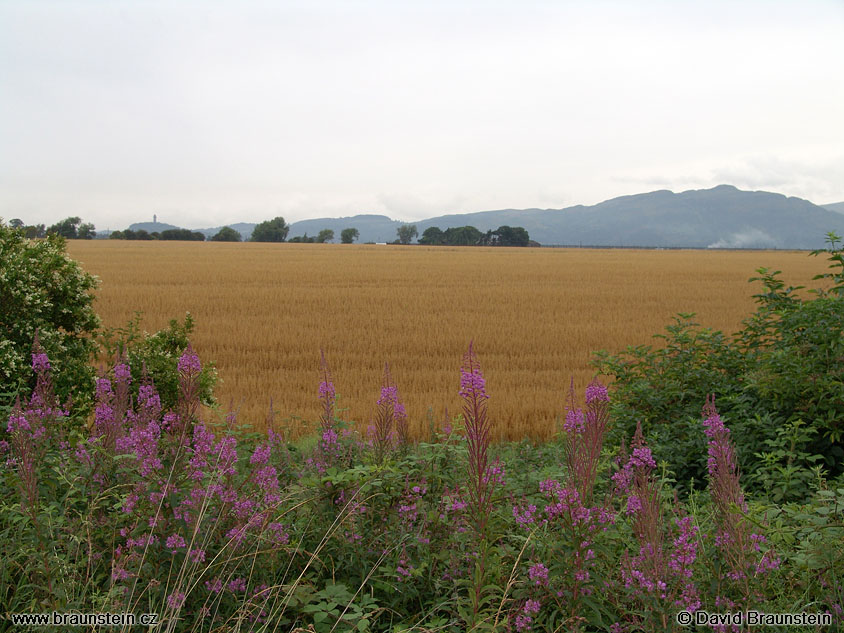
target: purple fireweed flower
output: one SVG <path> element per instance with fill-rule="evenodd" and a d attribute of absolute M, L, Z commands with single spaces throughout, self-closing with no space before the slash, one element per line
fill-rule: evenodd
<path fill-rule="evenodd" d="M 8 420 L 6 431 L 11 434 L 17 430 L 22 431 L 31 431 L 31 427 L 26 417 L 20 409 L 18 404 L 15 410 L 14 409 Z"/>
<path fill-rule="evenodd" d="M 162 426 L 164 430 L 171 433 L 175 431 L 175 428 L 179 421 L 179 416 L 174 412 L 168 412 L 163 416 L 162 421 Z"/>
<path fill-rule="evenodd" d="M 134 510 L 135 506 L 139 499 L 139 495 L 132 493 L 128 495 L 122 507 L 122 511 L 126 514 L 131 514 Z"/>
<path fill-rule="evenodd" d="M 532 618 L 529 616 L 521 614 L 518 614 L 515 619 L 516 630 L 520 633 L 524 631 L 530 631 L 531 629 Z"/>
<path fill-rule="evenodd" d="M 205 586 L 207 590 L 211 593 L 218 594 L 223 590 L 223 582 L 219 577 L 215 577 L 214 579 L 209 581 L 205 581 Z"/>
<path fill-rule="evenodd" d="M 518 505 L 513 507 L 513 515 L 517 523 L 525 529 L 530 529 L 530 526 L 535 523 L 535 515 L 537 511 L 537 506 L 532 504 L 524 508 Z"/>
<path fill-rule="evenodd" d="M 245 592 L 247 587 L 246 582 L 246 578 L 238 577 L 231 580 L 227 585 L 227 589 L 233 593 L 240 593 Z"/>
<path fill-rule="evenodd" d="M 126 436 L 119 438 L 115 441 L 115 447 L 117 451 L 134 452 L 139 466 L 139 471 L 142 477 L 147 477 L 163 467 L 158 452 L 158 444 L 160 436 L 160 428 L 156 422 L 151 421 L 144 427 L 136 426 Z"/>
<path fill-rule="evenodd" d="M 626 512 L 627 516 L 632 515 L 642 510 L 642 504 L 641 500 L 637 495 L 631 494 L 628 498 Z"/>
<path fill-rule="evenodd" d="M 230 435 L 223 438 L 217 444 L 216 449 L 218 460 L 216 465 L 218 470 L 222 475 L 233 476 L 236 472 L 235 464 L 237 461 L 237 450 L 236 452 L 237 441 L 235 437 Z"/>
<path fill-rule="evenodd" d="M 376 415 L 373 426 L 373 443 L 378 461 L 382 460 L 390 448 L 393 440 L 393 429 L 394 423 L 403 425 L 399 430 L 400 440 L 406 440 L 406 416 L 403 405 L 399 401 L 398 390 L 390 375 L 389 366 L 385 364 L 384 378 L 377 404 Z"/>
<path fill-rule="evenodd" d="M 505 468 L 498 459 L 493 464 L 489 466 L 484 474 L 483 480 L 485 484 L 489 484 L 497 486 L 505 486 Z"/>
<path fill-rule="evenodd" d="M 199 358 L 194 352 L 191 345 L 188 345 L 178 360 L 178 372 L 184 374 L 190 374 L 199 373 L 201 370 L 201 366 Z"/>
<path fill-rule="evenodd" d="M 161 409 L 161 405 L 160 396 L 152 385 L 146 385 L 146 384 L 139 387 L 138 403 L 145 409 L 149 411 L 152 415 L 157 417 Z"/>
<path fill-rule="evenodd" d="M 271 522 L 267 527 L 270 539 L 275 545 L 287 545 L 289 542 L 289 534 L 285 526 L 278 522 Z"/>
<path fill-rule="evenodd" d="M 258 444 L 250 457 L 250 464 L 252 465 L 268 463 L 271 453 L 271 446 L 268 444 Z"/>
<path fill-rule="evenodd" d="M 325 357 L 324 351 L 321 350 L 320 354 L 321 358 L 321 364 L 322 380 L 319 386 L 318 397 L 323 409 L 320 415 L 320 425 L 323 431 L 332 430 L 335 422 L 336 392 Z"/>
<path fill-rule="evenodd" d="M 485 389 L 485 381 L 471 342 L 460 369 L 461 376 L 459 393 L 464 402 L 463 406 L 469 462 L 468 489 L 471 523 L 478 537 L 484 534 L 489 517 L 492 511 L 493 493 L 498 481 L 497 475 L 491 475 L 488 452 L 491 439 L 491 423 L 487 411 L 487 401 L 489 397 Z"/>
<path fill-rule="evenodd" d="M 675 524 L 679 530 L 679 534 L 674 538 L 673 545 L 674 550 L 670 557 L 668 564 L 669 568 L 679 575 L 687 578 L 691 578 L 693 572 L 692 567 L 697 557 L 698 537 L 699 530 L 693 523 L 693 517 L 689 516 L 681 518 L 675 519 Z"/>
<path fill-rule="evenodd" d="M 49 360 L 47 354 L 40 352 L 31 354 L 32 369 L 37 372 L 48 372 L 51 368 Z"/>
<path fill-rule="evenodd" d="M 215 437 L 214 433 L 207 430 L 203 424 L 196 424 L 193 429 L 193 440 L 192 455 L 189 461 L 189 465 L 193 472 L 190 474 L 190 478 L 197 481 L 201 480 L 205 474 L 204 470 L 208 467 L 208 457 L 213 454 Z"/>
<path fill-rule="evenodd" d="M 177 550 L 186 546 L 185 539 L 181 535 L 177 534 L 173 534 L 166 539 L 166 544 L 167 548 L 171 550 L 171 553 L 176 553 Z"/>
<path fill-rule="evenodd" d="M 633 449 L 633 452 L 630 461 L 631 468 L 645 468 L 654 469 L 656 468 L 656 464 L 652 456 L 651 450 L 646 446 L 641 446 Z"/>
<path fill-rule="evenodd" d="M 607 387 L 596 381 L 592 381 L 587 387 L 585 393 L 585 399 L 587 404 L 597 401 L 609 402 L 609 399 Z"/>
<path fill-rule="evenodd" d="M 586 406 L 585 410 L 576 407 L 573 379 L 570 388 L 566 417 L 563 427 L 566 432 L 565 443 L 565 459 L 568 475 L 568 483 L 577 489 L 584 501 L 588 503 L 591 499 L 604 439 L 609 427 L 609 405 L 606 388 L 596 381 L 592 382 L 587 390 Z"/>
<path fill-rule="evenodd" d="M 118 363 L 114 368 L 114 372 L 115 380 L 120 383 L 125 383 L 127 384 L 131 382 L 131 372 L 130 368 L 127 364 L 123 363 Z"/>
<path fill-rule="evenodd" d="M 537 563 L 528 569 L 529 579 L 537 586 L 548 586 L 549 570 L 543 563 Z"/>
<path fill-rule="evenodd" d="M 585 425 L 585 420 L 583 412 L 580 408 L 573 410 L 569 410 L 566 414 L 565 421 L 563 424 L 563 429 L 569 433 L 583 433 Z"/>
<path fill-rule="evenodd" d="M 167 606 L 173 609 L 178 609 L 184 604 L 186 596 L 183 592 L 176 592 L 168 595 L 167 600 Z"/>
<path fill-rule="evenodd" d="M 526 602 L 523 609 L 526 614 L 530 615 L 534 615 L 538 614 L 541 608 L 541 603 L 536 600 L 529 599 Z"/>
<path fill-rule="evenodd" d="M 762 536 L 754 532 L 744 516 L 748 509 L 740 483 L 737 462 L 730 436 L 730 432 L 718 414 L 713 397 L 708 398 L 703 410 L 704 431 L 708 439 L 708 461 L 710 494 L 715 508 L 715 544 L 725 564 L 727 578 L 731 579 L 742 594 L 746 603 L 762 595 L 758 585 L 748 581 L 752 577 L 756 578 L 779 565 L 779 561 L 772 549 L 764 552 L 761 559 L 757 559 L 762 550 Z M 741 512 L 735 511 L 736 506 Z"/>
<path fill-rule="evenodd" d="M 330 380 L 325 380 L 320 383 L 318 394 L 319 392 L 319 400 L 324 401 L 333 402 L 336 395 L 335 388 L 333 384 Z"/>
<path fill-rule="evenodd" d="M 112 385 L 110 380 L 106 378 L 98 378 L 96 381 L 96 397 L 99 399 L 103 399 L 113 395 Z"/>

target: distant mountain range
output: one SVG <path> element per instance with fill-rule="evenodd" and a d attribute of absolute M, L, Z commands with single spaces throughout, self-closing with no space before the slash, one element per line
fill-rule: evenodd
<path fill-rule="evenodd" d="M 621 246 L 714 248 L 768 248 L 811 249 L 823 247 L 825 234 L 831 230 L 844 235 L 844 202 L 820 206 L 803 199 L 762 191 L 743 191 L 729 185 L 721 185 L 711 189 L 686 191 L 679 194 L 664 190 L 615 198 L 592 206 L 579 205 L 562 209 L 512 209 L 445 215 L 414 222 L 420 236 L 428 227 L 446 228 L 471 225 L 483 232 L 505 225 L 525 227 L 532 239 L 544 245 Z M 353 227 L 360 232 L 359 242 L 390 242 L 396 240 L 396 229 L 404 223 L 381 215 L 358 215 L 350 217 L 311 219 L 292 223 L 288 237 L 304 235 L 315 236 L 322 229 L 333 229 L 337 242 L 343 229 Z M 160 231 L 177 227 L 161 223 L 142 223 L 129 226 L 133 230 Z M 229 225 L 247 240 L 255 224 L 239 223 Z M 208 237 L 218 232 L 221 227 L 197 229 Z"/>

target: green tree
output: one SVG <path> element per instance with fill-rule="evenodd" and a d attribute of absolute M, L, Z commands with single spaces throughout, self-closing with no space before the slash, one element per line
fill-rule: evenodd
<path fill-rule="evenodd" d="M 24 228 L 24 223 L 21 219 L 15 218 L 11 220 L 10 221 L 9 226 L 14 229 Z"/>
<path fill-rule="evenodd" d="M 250 241 L 257 242 L 283 242 L 286 240 L 290 227 L 281 216 L 274 219 L 262 222 L 255 227 L 251 236 Z"/>
<path fill-rule="evenodd" d="M 322 229 L 318 234 L 316 238 L 316 243 L 322 243 L 328 242 L 334 240 L 334 231 L 330 229 Z"/>
<path fill-rule="evenodd" d="M 223 226 L 215 235 L 210 238 L 211 241 L 234 242 L 238 242 L 242 241 L 242 237 L 240 233 L 233 229 L 227 226 Z"/>
<path fill-rule="evenodd" d="M 0 221 L 0 355 L 0 406 L 8 406 L 18 394 L 33 386 L 33 373 L 30 366 L 33 343 L 37 333 L 40 344 L 50 360 L 56 381 L 56 392 L 62 401 L 71 396 L 78 407 L 90 402 L 94 371 L 90 363 L 96 348 L 91 336 L 100 325 L 100 321 L 93 309 L 93 291 L 97 286 L 97 279 L 85 271 L 65 254 L 65 239 L 57 234 L 48 235 L 44 240 L 28 240 L 21 231 L 12 229 Z"/>
<path fill-rule="evenodd" d="M 161 232 L 159 238 L 163 240 L 190 241 L 205 241 L 205 236 L 203 233 L 196 231 L 192 231 L 188 229 L 169 229 Z"/>
<path fill-rule="evenodd" d="M 426 228 L 418 242 L 424 245 L 441 245 L 445 243 L 445 233 L 438 227 L 434 227 Z"/>
<path fill-rule="evenodd" d="M 134 317 L 124 328 L 106 328 L 98 338 L 105 356 L 115 361 L 124 360 L 129 364 L 132 376 L 132 393 L 137 398 L 139 386 L 147 382 L 154 384 L 165 409 L 176 405 L 179 393 L 178 359 L 187 348 L 194 325 L 193 317 L 187 312 L 182 324 L 176 319 L 171 319 L 168 327 L 152 334 L 142 331 L 140 324 L 142 316 L 141 312 L 136 312 Z M 213 363 L 203 363 L 198 382 L 199 391 L 197 395 L 202 403 L 208 405 L 214 405 L 213 389 L 216 383 L 217 373 Z"/>
<path fill-rule="evenodd" d="M 79 226 L 77 235 L 78 239 L 84 239 L 88 240 L 96 238 L 96 232 L 95 227 L 93 223 L 83 223 Z"/>
<path fill-rule="evenodd" d="M 462 227 L 455 227 L 449 228 L 444 232 L 445 243 L 449 245 L 466 246 L 473 246 L 478 244 L 484 235 L 475 226 L 464 226 Z"/>
<path fill-rule="evenodd" d="M 68 239 L 76 239 L 78 236 L 78 228 L 81 223 L 81 218 L 73 216 L 75 217 L 69 217 L 51 226 L 47 230 L 47 234 L 56 234 Z"/>
<path fill-rule="evenodd" d="M 46 235 L 46 229 L 44 224 L 34 225 L 24 227 L 24 236 L 30 239 L 39 238 L 44 238 Z"/>
<path fill-rule="evenodd" d="M 405 245 L 409 244 L 418 235 L 418 231 L 416 225 L 409 225 L 405 224 L 398 227 L 397 231 L 397 235 L 400 243 Z"/>
<path fill-rule="evenodd" d="M 138 231 L 127 229 L 121 233 L 123 235 L 122 239 L 129 240 L 136 240 L 147 241 L 157 239 L 157 235 L 152 235 L 145 230 L 141 229 L 137 230 Z"/>
<path fill-rule="evenodd" d="M 612 376 L 616 392 L 612 404 L 615 439 L 629 438 L 640 423 L 657 460 L 665 460 L 682 489 L 706 477 L 706 440 L 700 436 L 700 404 L 710 394 L 717 394 L 719 414 L 730 420 L 731 435 L 738 446 L 738 464 L 756 489 L 790 501 L 808 493 L 812 467 L 823 466 L 830 481 L 844 472 L 844 333 L 844 296 L 818 289 L 817 298 L 805 299 L 796 294 L 800 287 L 787 287 L 777 271 L 760 268 L 751 280 L 763 283 L 764 290 L 754 295 L 758 308 L 732 337 L 691 322 L 692 314 L 681 314 L 666 331 L 659 346 L 639 345 L 617 355 L 599 351 L 594 362 L 601 374 Z M 825 252 L 834 269 L 842 265 L 841 251 L 833 241 Z"/>
<path fill-rule="evenodd" d="M 341 242 L 344 244 L 350 244 L 359 238 L 359 231 L 355 228 L 346 228 L 341 231 Z"/>
<path fill-rule="evenodd" d="M 126 239 L 123 231 L 117 230 L 113 231 L 109 234 L 109 239 L 119 240 L 123 240 Z"/>
<path fill-rule="evenodd" d="M 530 239 L 527 230 L 522 227 L 512 227 L 504 225 L 493 231 L 488 231 L 481 241 L 481 245 L 498 246 L 518 246 L 525 247 L 529 245 Z"/>

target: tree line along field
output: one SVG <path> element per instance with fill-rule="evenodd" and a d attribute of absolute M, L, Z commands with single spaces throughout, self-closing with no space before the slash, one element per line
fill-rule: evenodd
<path fill-rule="evenodd" d="M 316 244 L 257 244 L 69 241 L 68 254 L 102 280 L 95 306 L 107 327 L 125 326 L 137 310 L 143 310 L 142 329 L 152 332 L 190 311 L 197 323 L 191 342 L 204 362 L 215 361 L 221 381 L 215 392 L 221 407 L 239 409 L 239 420 L 263 428 L 271 402 L 278 421 L 289 420 L 294 434 L 312 429 L 319 414 L 320 349 L 331 367 L 344 418 L 365 429 L 373 415 L 386 362 L 409 414 L 411 436 L 427 436 L 429 409 L 437 423 L 461 410 L 455 371 L 470 339 L 484 363 L 495 440 L 549 439 L 564 408 L 571 377 L 581 390 L 595 374 L 589 363 L 594 350 L 619 351 L 628 345 L 659 344 L 651 336 L 663 330 L 677 312 L 696 312 L 699 324 L 733 333 L 754 308 L 752 295 L 763 288 L 747 282 L 759 266 L 785 271 L 785 282 L 804 286 L 826 263 L 801 251 L 667 251 L 418 247 Z"/>

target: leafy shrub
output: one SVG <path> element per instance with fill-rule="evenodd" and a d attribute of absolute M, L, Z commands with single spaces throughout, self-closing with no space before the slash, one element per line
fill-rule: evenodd
<path fill-rule="evenodd" d="M 216 631 L 231 630 L 399 631 L 403 630 L 484 631 L 661 631 L 674 629 L 673 614 L 681 608 L 722 612 L 752 606 L 767 612 L 829 611 L 841 625 L 840 518 L 844 487 L 812 481 L 813 497 L 805 504 L 776 507 L 745 500 L 735 458 L 734 435 L 712 407 L 697 428 L 704 445 L 708 488 L 679 503 L 664 470 L 660 475 L 640 428 L 628 453 L 604 449 L 611 420 L 607 389 L 590 384 L 582 411 L 571 398 L 561 441 L 533 450 L 525 445 L 497 449 L 483 440 L 494 419 L 477 359 L 469 352 L 460 379 L 466 410 L 451 429 L 434 430 L 434 442 L 409 447 L 396 435 L 360 437 L 336 418 L 336 393 L 325 363 L 319 391 L 321 439 L 306 450 L 290 444 L 273 428 L 263 435 L 239 433 L 233 414 L 216 429 L 203 421 L 198 399 L 201 364 L 189 347 L 177 360 L 178 399 L 169 411 L 152 385 L 142 383 L 132 398 L 133 372 L 122 361 L 98 381 L 94 422 L 89 431 L 71 427 L 53 392 L 48 357 L 39 351 L 32 356 L 36 390 L 10 414 L 0 442 L 0 548 L 7 553 L 0 571 L 0 601 L 10 613 L 54 611 L 159 613 L 164 630 Z M 398 397 L 388 379 L 380 395 L 395 416 Z"/>
<path fill-rule="evenodd" d="M 799 499 L 808 493 L 805 477 L 795 479 L 791 473 L 806 472 L 814 465 L 822 466 L 833 478 L 844 471 L 844 322 L 844 293 L 818 290 L 814 299 L 800 299 L 794 286 L 786 288 L 778 272 L 761 268 L 751 281 L 761 281 L 765 290 L 755 295 L 757 309 L 732 338 L 692 322 L 693 315 L 681 314 L 662 336 L 664 347 L 636 346 L 616 356 L 600 351 L 593 362 L 600 372 L 613 377 L 617 396 L 612 412 L 616 423 L 616 440 L 630 434 L 640 420 L 658 459 L 666 461 L 685 491 L 705 474 L 700 436 L 694 432 L 697 403 L 716 393 L 719 409 L 734 420 L 733 435 L 738 446 L 738 461 L 743 472 L 763 471 L 751 482 L 755 490 L 772 490 L 777 499 Z M 840 264 L 842 252 L 831 234 L 828 252 L 834 268 Z M 840 285 L 844 276 L 838 272 L 818 275 Z M 801 427 L 802 431 L 785 440 L 783 435 Z"/>
<path fill-rule="evenodd" d="M 93 291 L 98 285 L 97 278 L 87 273 L 65 254 L 65 239 L 57 235 L 48 235 L 45 239 L 33 240 L 25 237 L 22 230 L 13 229 L 0 222 L 0 384 L 0 410 L 7 410 L 17 395 L 29 393 L 36 383 L 30 369 L 29 360 L 36 334 L 42 349 L 48 354 L 52 364 L 56 392 L 61 401 L 71 397 L 81 411 L 85 409 L 93 390 L 93 370 L 89 364 L 95 350 L 92 336 L 101 323 L 93 309 Z"/>
<path fill-rule="evenodd" d="M 155 385 L 163 407 L 167 409 L 175 408 L 179 395 L 179 374 L 177 370 L 178 360 L 190 345 L 189 339 L 194 327 L 193 317 L 187 312 L 182 323 L 175 319 L 170 320 L 168 327 L 151 334 L 140 329 L 142 313 L 136 312 L 134 318 L 123 328 L 105 328 L 98 336 L 98 340 L 106 357 L 115 362 L 124 362 L 131 368 L 133 389 L 132 393 L 137 398 L 140 384 L 149 383 Z M 199 401 L 206 405 L 214 404 L 213 390 L 218 376 L 212 362 L 200 371 L 197 384 Z"/>
<path fill-rule="evenodd" d="M 276 218 L 262 222 L 256 225 L 250 237 L 250 241 L 257 242 L 284 242 L 289 232 L 289 226 L 281 216 Z"/>

